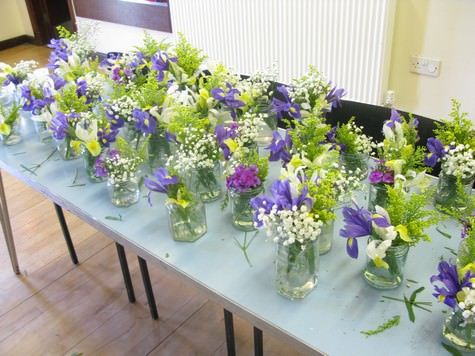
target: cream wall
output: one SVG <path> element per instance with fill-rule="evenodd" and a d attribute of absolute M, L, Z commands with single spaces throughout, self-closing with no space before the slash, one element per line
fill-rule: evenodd
<path fill-rule="evenodd" d="M 461 101 L 463 110 L 469 113 L 471 118 L 475 121 L 475 0 L 398 0 L 395 22 L 389 81 L 389 88 L 395 91 L 396 95 L 395 107 L 405 110 L 434 118 L 446 118 L 450 110 L 450 98 L 456 98 Z M 409 72 L 409 58 L 412 54 L 430 58 L 436 58 L 442 60 L 440 76 L 436 78 L 419 75 Z"/>
<path fill-rule="evenodd" d="M 0 0 L 0 41 L 5 40 L 23 35 L 28 35 L 33 36 L 33 32 L 24 0 Z"/>

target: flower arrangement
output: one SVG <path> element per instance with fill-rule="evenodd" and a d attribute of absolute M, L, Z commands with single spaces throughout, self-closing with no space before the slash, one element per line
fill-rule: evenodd
<path fill-rule="evenodd" d="M 20 137 L 18 131 L 15 127 L 17 121 L 19 117 L 20 107 L 19 105 L 6 106 L 0 103 L 0 135 L 4 145 L 11 145 L 20 142 Z"/>
<path fill-rule="evenodd" d="M 340 230 L 340 236 L 346 238 L 346 249 L 349 256 L 353 258 L 358 258 L 358 246 L 357 239 L 364 236 L 371 236 L 366 251 L 369 260 L 364 274 L 367 281 L 378 288 L 394 288 L 402 282 L 402 266 L 405 261 L 409 247 L 413 246 L 422 240 L 430 241 L 430 237 L 424 230 L 440 220 L 438 214 L 426 207 L 429 193 L 420 193 L 406 194 L 402 188 L 388 187 L 388 200 L 386 208 L 375 206 L 375 214 L 355 204 L 355 208 L 349 207 L 343 208 L 344 228 Z M 395 257 L 398 253 L 397 248 L 402 249 L 399 260 Z"/>
<path fill-rule="evenodd" d="M 26 80 L 33 74 L 34 70 L 39 64 L 35 61 L 23 61 L 23 60 L 13 66 L 8 65 L 0 62 L 0 103 L 7 105 L 13 104 L 12 101 L 15 101 L 15 104 L 19 104 L 19 96 L 18 89 L 22 83 Z"/>

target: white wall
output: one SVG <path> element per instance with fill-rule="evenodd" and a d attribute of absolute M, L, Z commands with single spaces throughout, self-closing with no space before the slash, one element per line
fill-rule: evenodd
<path fill-rule="evenodd" d="M 433 118 L 440 118 L 447 117 L 450 110 L 450 98 L 456 98 L 461 101 L 462 107 L 475 122 L 475 1 L 471 0 L 398 0 L 396 13 L 390 74 L 389 81 L 389 88 L 396 91 L 396 107 Z M 412 54 L 430 58 L 437 58 L 442 61 L 440 76 L 436 78 L 409 73 L 409 58 Z"/>
<path fill-rule="evenodd" d="M 0 0 L 0 41 L 5 40 L 23 35 L 28 35 L 33 36 L 33 32 L 24 0 Z"/>

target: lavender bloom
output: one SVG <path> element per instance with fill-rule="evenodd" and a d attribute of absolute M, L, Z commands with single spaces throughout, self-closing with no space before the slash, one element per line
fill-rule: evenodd
<path fill-rule="evenodd" d="M 148 202 L 150 206 L 152 205 L 150 199 L 152 191 L 161 193 L 168 194 L 170 185 L 174 185 L 178 184 L 179 180 L 178 176 L 170 176 L 166 168 L 160 166 L 154 173 L 154 178 L 157 180 L 153 180 L 149 178 L 144 178 L 144 184 L 150 191 L 148 194 Z"/>
<path fill-rule="evenodd" d="M 103 156 L 100 156 L 96 159 L 94 167 L 94 172 L 95 176 L 100 177 L 106 177 L 108 176 L 108 172 L 105 165 L 105 160 Z"/>
<path fill-rule="evenodd" d="M 424 162 L 427 166 L 434 167 L 439 160 L 446 154 L 444 147 L 441 141 L 436 138 L 432 137 L 430 137 L 427 142 L 427 147 L 429 151 L 429 152 L 424 159 Z"/>
<path fill-rule="evenodd" d="M 51 120 L 50 125 L 49 127 L 52 132 L 53 137 L 58 140 L 63 140 L 66 136 L 68 132 L 69 128 L 69 123 L 68 118 L 65 114 L 61 112 L 57 112 L 53 119 Z"/>
<path fill-rule="evenodd" d="M 475 274 L 472 274 L 469 270 L 460 280 L 459 278 L 456 265 L 450 263 L 445 261 L 440 261 L 438 267 L 439 274 L 433 275 L 430 279 L 430 283 L 440 282 L 445 286 L 441 287 L 434 284 L 435 293 L 432 295 L 447 305 L 453 308 L 457 305 L 456 295 L 464 287 L 472 287 L 471 279 L 475 278 Z"/>
<path fill-rule="evenodd" d="M 345 94 L 346 96 L 346 91 L 342 88 L 337 88 L 335 85 L 330 91 L 325 98 L 328 104 L 331 104 L 331 109 L 341 107 L 341 99 Z"/>
<path fill-rule="evenodd" d="M 284 97 L 284 101 L 281 100 L 274 97 L 272 100 L 272 112 L 276 113 L 276 118 L 282 118 L 284 113 L 288 113 L 292 117 L 296 119 L 300 119 L 301 117 L 300 108 L 298 104 L 292 102 L 286 87 L 287 86 L 281 85 L 277 87 L 277 91 Z"/>
<path fill-rule="evenodd" d="M 177 62 L 177 58 L 175 57 L 169 57 L 169 56 L 166 52 L 160 51 L 154 55 L 151 59 L 152 63 L 152 69 L 158 71 L 157 80 L 159 81 L 163 81 L 165 75 L 165 71 L 169 71 L 170 62 Z"/>
<path fill-rule="evenodd" d="M 235 168 L 234 173 L 226 178 L 226 187 L 229 189 L 234 189 L 240 192 L 246 192 L 261 185 L 261 181 L 258 176 L 258 167 L 254 165 L 246 166 L 242 164 Z"/>
<path fill-rule="evenodd" d="M 217 125 L 215 128 L 215 134 L 217 142 L 219 146 L 223 152 L 224 158 L 227 160 L 231 157 L 231 152 L 228 146 L 225 142 L 225 140 L 235 138 L 237 135 L 237 130 L 238 124 L 233 122 L 229 127 L 225 127 L 224 125 Z"/>
<path fill-rule="evenodd" d="M 345 225 L 343 229 L 340 230 L 340 236 L 347 238 L 347 244 L 346 249 L 349 256 L 353 258 L 358 258 L 358 249 L 357 238 L 369 235 L 372 233 L 372 221 L 371 214 L 368 210 L 361 208 L 356 205 L 356 209 L 349 207 L 343 208 L 343 213 Z"/>
<path fill-rule="evenodd" d="M 285 164 L 291 161 L 291 156 L 290 151 L 292 147 L 292 140 L 287 129 L 285 138 L 282 138 L 277 130 L 273 132 L 273 137 L 272 141 L 270 145 L 265 148 L 270 150 L 270 154 L 269 161 L 275 161 L 282 160 Z"/>
<path fill-rule="evenodd" d="M 211 90 L 211 94 L 214 99 L 222 103 L 230 109 L 231 109 L 231 117 L 236 120 L 236 109 L 237 109 L 246 105 L 243 101 L 236 99 L 235 95 L 240 95 L 240 91 L 232 87 L 231 83 L 225 83 L 228 89 L 226 93 L 222 88 L 215 88 Z"/>
<path fill-rule="evenodd" d="M 148 111 L 144 111 L 139 109 L 134 109 L 132 113 L 132 115 L 136 121 L 135 127 L 139 130 L 144 134 L 150 134 L 154 133 L 156 128 L 157 122 L 156 118 L 149 113 Z"/>

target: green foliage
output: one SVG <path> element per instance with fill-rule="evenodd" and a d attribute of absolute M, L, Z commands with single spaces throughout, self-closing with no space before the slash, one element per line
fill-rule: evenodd
<path fill-rule="evenodd" d="M 136 149 L 128 142 L 123 137 L 119 136 L 116 140 L 116 148 L 121 154 L 124 157 L 137 160 L 137 163 L 143 162 L 146 157 L 149 136 L 146 137 Z"/>
<path fill-rule="evenodd" d="M 468 144 L 473 149 L 475 149 L 475 129 L 467 113 L 461 111 L 461 104 L 456 100 L 452 98 L 452 109 L 450 114 L 451 120 L 447 119 L 440 123 L 436 121 L 436 128 L 434 131 L 435 135 L 444 145 L 448 145 L 454 142 L 457 144 Z"/>
<path fill-rule="evenodd" d="M 223 64 L 219 63 L 211 74 L 200 78 L 200 87 L 206 89 L 209 93 L 214 88 L 225 88 L 227 81 L 234 85 L 234 75 L 230 73 L 229 69 Z"/>
<path fill-rule="evenodd" d="M 328 173 L 325 177 L 318 180 L 318 184 L 311 182 L 306 183 L 308 186 L 308 195 L 312 197 L 313 203 L 312 213 L 318 215 L 318 219 L 325 223 L 336 218 L 333 210 L 336 205 L 336 202 L 334 188 L 334 182 L 336 178 L 336 172 L 333 171 Z"/>
<path fill-rule="evenodd" d="M 294 148 L 297 152 L 301 152 L 305 154 L 305 157 L 312 161 L 329 149 L 320 143 L 325 141 L 327 132 L 330 130 L 330 125 L 324 123 L 324 119 L 318 115 L 311 114 L 310 116 L 300 121 L 294 120 L 295 127 L 290 133 Z"/>
<path fill-rule="evenodd" d="M 159 51 L 163 51 L 168 49 L 170 45 L 164 41 L 159 42 L 152 37 L 147 31 L 144 31 L 144 35 L 143 39 L 142 44 L 141 46 L 137 46 L 135 47 L 137 51 L 141 52 L 144 56 L 146 58 L 150 60 L 152 56 L 156 54 Z"/>
<path fill-rule="evenodd" d="M 132 94 L 133 99 L 139 104 L 140 108 L 148 109 L 154 106 L 161 106 L 166 98 L 166 88 L 162 87 L 158 81 L 155 76 L 148 76 L 145 83 L 144 83 L 134 92 Z"/>
<path fill-rule="evenodd" d="M 239 158 L 239 162 L 246 166 L 255 165 L 258 169 L 258 176 L 261 182 L 264 182 L 268 174 L 269 164 L 268 157 L 260 157 L 260 156 L 257 150 L 249 150 Z"/>
<path fill-rule="evenodd" d="M 57 26 L 56 29 L 58 33 L 59 38 L 68 39 L 72 37 L 73 35 L 73 33 L 71 32 L 63 26 L 59 25 L 61 26 Z"/>
<path fill-rule="evenodd" d="M 203 129 L 207 131 L 210 127 L 210 123 L 208 118 L 200 118 L 199 114 L 195 112 L 193 108 L 191 107 L 180 105 L 176 105 L 173 109 L 174 112 L 170 121 L 168 125 L 168 131 L 176 135 L 178 139 L 178 141 L 183 142 L 184 140 L 184 128 L 195 128 L 199 130 Z"/>
<path fill-rule="evenodd" d="M 464 241 L 464 250 L 459 252 L 457 258 L 458 256 L 458 265 L 464 267 L 475 261 L 475 218 L 472 224 L 473 224 L 471 230 L 469 230 L 468 234 L 465 238 Z"/>
<path fill-rule="evenodd" d="M 399 240 L 403 243 L 406 243 L 412 246 L 418 243 L 421 239 L 427 241 L 431 240 L 425 229 L 435 224 L 441 220 L 441 215 L 437 212 L 431 209 L 427 208 L 427 204 L 433 196 L 433 190 L 428 190 L 423 193 L 405 193 L 402 188 L 392 187 L 388 186 L 388 204 L 386 208 L 393 226 L 397 227 L 401 225 L 407 228 L 407 233 L 409 237 L 410 241 Z"/>
<path fill-rule="evenodd" d="M 4 123 L 8 125 L 12 125 L 19 117 L 21 106 L 15 104 L 10 107 L 8 111 L 7 109 L 8 108 L 0 103 L 0 115 L 4 117 L 5 118 L 3 122 Z"/>
<path fill-rule="evenodd" d="M 400 316 L 396 315 L 379 326 L 375 329 L 374 330 L 360 331 L 360 332 L 368 337 L 371 336 L 381 333 L 391 328 L 399 325 L 400 320 Z"/>
<path fill-rule="evenodd" d="M 183 34 L 179 32 L 179 39 L 176 45 L 175 50 L 178 60 L 178 65 L 184 70 L 187 75 L 191 76 L 196 73 L 202 62 L 206 59 L 206 55 L 202 55 L 202 51 L 194 47 L 188 42 Z"/>
<path fill-rule="evenodd" d="M 339 144 L 345 145 L 347 153 L 352 154 L 358 153 L 358 149 L 356 143 L 358 135 L 352 129 L 350 124 L 354 122 L 355 118 L 351 117 L 347 124 L 338 125 L 336 132 L 336 139 Z"/>
<path fill-rule="evenodd" d="M 79 97 L 76 92 L 76 87 L 73 85 L 69 85 L 64 88 L 62 92 L 58 93 L 56 96 L 56 101 L 59 111 L 66 113 L 77 112 L 75 113 L 85 112 L 90 109 L 90 105 L 86 104 L 87 97 L 83 96 Z"/>

